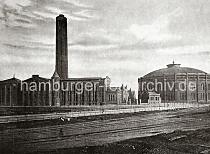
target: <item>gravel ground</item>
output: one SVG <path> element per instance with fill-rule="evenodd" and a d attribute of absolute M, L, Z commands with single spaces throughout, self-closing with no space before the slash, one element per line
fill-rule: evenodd
<path fill-rule="evenodd" d="M 168 134 L 161 134 L 149 137 L 131 139 L 119 142 L 107 144 L 100 146 L 78 147 L 80 148 L 63 149 L 58 151 L 42 152 L 44 154 L 44 153 L 55 154 L 61 153 L 62 154 L 144 154 L 142 153 L 149 154 L 184 154 L 195 153 L 206 154 L 210 153 L 210 127 L 209 129 L 205 129 L 193 131 L 182 131 L 178 130 Z"/>
<path fill-rule="evenodd" d="M 52 121 L 33 123 L 24 123 L 17 127 L 15 123 L 15 128 L 5 127 L 0 132 L 0 154 L 17 153 L 17 151 L 24 153 L 63 154 L 85 153 L 89 154 L 124 153 L 164 153 L 168 154 L 179 153 L 210 153 L 210 123 L 209 119 L 210 115 L 210 108 L 198 108 L 196 109 L 189 109 L 173 111 L 155 112 L 148 112 L 132 114 L 125 114 L 101 116 L 95 116 L 84 119 L 75 119 L 69 122 L 61 122 Z M 63 133 L 62 137 L 58 133 L 62 127 Z"/>

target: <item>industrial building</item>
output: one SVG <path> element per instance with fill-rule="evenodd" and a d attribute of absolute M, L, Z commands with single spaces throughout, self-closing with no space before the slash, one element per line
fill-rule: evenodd
<path fill-rule="evenodd" d="M 176 64 L 173 62 L 172 64 L 168 64 L 166 68 L 161 69 L 153 71 L 149 73 L 142 77 L 138 78 L 138 100 L 139 102 L 144 103 L 143 95 L 145 91 L 151 92 L 155 92 L 158 94 L 160 94 L 161 102 L 166 103 L 178 102 L 181 103 L 210 103 L 210 75 L 203 71 L 198 69 L 186 67 L 181 67 L 180 65 L 182 64 Z"/>
<path fill-rule="evenodd" d="M 37 75 L 32 75 L 32 77 L 23 81 L 20 80 L 14 77 L 0 82 L 0 105 L 3 106 L 61 106 L 84 105 L 97 105 L 118 104 L 118 105 L 125 104 L 123 105 L 129 104 L 129 96 L 127 88 L 123 87 L 112 90 L 114 88 L 110 87 L 111 80 L 108 76 L 106 77 L 95 77 L 73 78 L 69 78 L 68 73 L 68 51 L 67 28 L 67 18 L 62 14 L 56 17 L 56 58 L 55 71 L 51 78 L 44 78 Z"/>

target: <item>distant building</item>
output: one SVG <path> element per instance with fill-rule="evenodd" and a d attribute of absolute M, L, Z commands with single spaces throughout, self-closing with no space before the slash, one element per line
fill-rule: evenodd
<path fill-rule="evenodd" d="M 135 91 L 132 91 L 130 88 L 128 91 L 128 96 L 129 104 L 134 105 L 138 104 L 137 103 L 137 101 Z"/>
<path fill-rule="evenodd" d="M 78 105 L 105 105 L 106 103 L 106 98 L 105 100 L 106 92 L 107 92 L 106 89 L 107 86 L 105 81 L 110 79 L 108 77 L 104 78 L 98 77 L 90 77 L 88 78 L 69 78 L 65 80 L 60 80 L 61 84 L 66 85 L 73 86 L 68 90 L 61 90 L 59 96 L 60 94 L 60 104 L 61 106 Z M 91 87 L 86 89 L 85 88 L 86 86 Z"/>
<path fill-rule="evenodd" d="M 167 65 L 167 68 L 160 69 L 152 72 L 138 79 L 138 101 L 142 103 L 143 96 L 143 92 L 146 91 L 155 92 L 159 94 L 163 103 L 178 102 L 188 103 L 188 102 L 192 103 L 193 102 L 206 103 L 210 103 L 210 75 L 205 72 L 198 69 L 191 68 L 187 67 L 181 67 L 180 64 L 175 64 L 174 62 L 171 64 Z"/>
<path fill-rule="evenodd" d="M 121 87 L 108 87 L 106 93 L 106 103 L 108 104 L 123 105 L 129 105 L 133 104 L 130 102 L 132 101 L 130 97 L 132 97 L 132 99 L 136 99 L 134 97 L 136 96 L 134 95 L 131 96 L 131 94 L 129 90 L 128 91 L 127 86 L 122 85 Z"/>
<path fill-rule="evenodd" d="M 0 82 L 0 106 L 17 106 L 21 105 L 22 100 L 21 99 L 20 83 L 22 81 L 14 77 L 13 78 L 1 81 Z"/>
<path fill-rule="evenodd" d="M 80 105 L 100 105 L 105 104 L 105 99 L 106 87 L 109 86 L 105 83 L 108 83 L 110 79 L 109 77 L 104 78 L 100 77 L 96 77 L 74 78 L 68 78 L 68 56 L 67 29 L 67 18 L 63 15 L 59 15 L 56 19 L 56 65 L 54 74 L 51 79 L 52 81 L 56 81 L 60 83 L 60 85 L 64 85 L 63 86 L 59 91 L 52 91 L 52 105 L 55 106 L 59 106 Z M 89 89 L 85 88 L 89 86 Z"/>
<path fill-rule="evenodd" d="M 142 91 L 141 98 L 141 103 L 144 104 L 144 103 L 149 104 L 156 104 L 161 103 L 161 101 L 160 94 L 159 94 L 155 92 L 144 91 L 143 93 Z"/>
<path fill-rule="evenodd" d="M 130 104 L 129 101 L 129 95 L 127 85 L 126 86 L 122 85 L 121 87 L 122 95 L 122 104 L 126 105 L 129 104 Z"/>
<path fill-rule="evenodd" d="M 18 103 L 22 106 L 51 106 L 52 104 L 52 97 L 50 89 L 50 85 L 48 84 L 50 81 L 50 79 L 45 78 L 41 77 L 38 75 L 32 75 L 32 77 L 21 82 L 25 84 L 21 84 L 20 86 L 21 92 L 21 103 Z"/>
<path fill-rule="evenodd" d="M 115 105 L 122 104 L 122 93 L 120 87 L 110 87 L 107 89 L 106 96 L 106 100 L 107 104 L 111 104 Z"/>

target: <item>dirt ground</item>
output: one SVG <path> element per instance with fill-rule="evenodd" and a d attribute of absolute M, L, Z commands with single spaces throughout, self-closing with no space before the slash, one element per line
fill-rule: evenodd
<path fill-rule="evenodd" d="M 22 154 L 26 153 L 41 154 L 97 154 L 127 154 L 140 153 L 157 154 L 196 153 L 205 154 L 210 153 L 210 112 L 209 108 L 200 108 L 198 109 L 189 109 L 173 111 L 155 112 L 147 112 L 131 114 L 122 114 L 114 115 L 98 116 L 75 119 L 71 119 L 71 121 L 67 121 L 61 122 L 60 120 L 54 121 L 42 121 L 14 124 L 2 127 L 0 138 L 1 142 L 0 147 L 2 146 L 2 150 L 0 154 L 17 153 L 18 150 Z M 60 128 L 62 128 L 63 135 L 59 136 L 55 133 L 59 132 Z"/>
<path fill-rule="evenodd" d="M 80 147 L 78 148 L 64 149 L 56 151 L 44 152 L 42 153 L 48 153 L 59 154 L 57 153 L 66 154 L 145 154 L 184 154 L 195 153 L 206 154 L 210 153 L 210 128 L 206 129 L 205 129 L 193 131 L 182 131 L 178 130 L 168 134 L 160 134 L 155 136 L 140 138 L 136 138 L 123 141 L 114 143 L 107 144 L 100 146 Z"/>

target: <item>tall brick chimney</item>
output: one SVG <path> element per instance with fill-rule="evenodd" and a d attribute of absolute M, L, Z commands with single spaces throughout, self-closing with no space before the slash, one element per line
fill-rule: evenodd
<path fill-rule="evenodd" d="M 67 19 L 64 15 L 60 14 L 60 15 L 56 17 L 56 70 L 61 79 L 67 79 L 68 77 L 68 49 L 67 32 Z"/>

